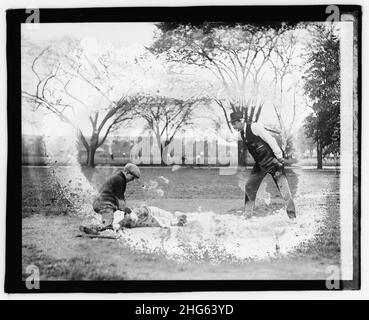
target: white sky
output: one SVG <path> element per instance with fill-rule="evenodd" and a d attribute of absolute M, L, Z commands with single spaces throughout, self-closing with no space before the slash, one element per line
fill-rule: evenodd
<path fill-rule="evenodd" d="M 34 24 L 22 24 L 22 35 L 26 36 L 33 41 L 38 43 L 47 42 L 60 39 L 67 36 L 72 36 L 80 38 L 86 38 L 90 37 L 95 38 L 99 41 L 104 42 L 109 42 L 114 45 L 120 46 L 122 45 L 137 44 L 141 46 L 145 45 L 145 46 L 149 45 L 153 38 L 155 28 L 154 23 L 61 23 L 42 23 L 36 25 L 36 29 Z"/>
<path fill-rule="evenodd" d="M 152 42 L 156 28 L 154 23 L 57 23 L 44 23 L 40 24 L 22 24 L 22 36 L 43 47 L 52 42 L 62 41 L 66 36 L 93 40 L 102 45 L 107 44 L 111 46 L 116 46 L 121 48 L 127 46 L 138 52 L 142 50 Z M 55 117 L 46 117 L 43 122 L 44 130 L 53 132 L 57 127 L 60 134 L 68 134 L 70 130 L 69 126 L 61 124 L 59 120 Z M 266 124 L 277 123 L 275 114 L 270 103 L 266 103 L 259 119 Z M 22 130 L 24 134 L 37 134 L 40 127 L 33 125 L 27 121 L 23 121 L 22 126 Z M 199 118 L 196 122 L 204 125 L 192 131 L 194 135 L 201 134 L 203 128 L 211 125 L 211 123 Z M 139 135 L 142 131 L 142 126 L 139 121 L 130 132 Z M 297 124 L 301 123 L 306 115 L 306 110 L 298 113 Z M 223 117 L 222 113 L 219 108 L 215 108 L 216 112 L 220 111 L 218 116 Z M 28 121 L 28 113 L 24 118 Z M 90 129 L 88 125 L 86 132 Z"/>

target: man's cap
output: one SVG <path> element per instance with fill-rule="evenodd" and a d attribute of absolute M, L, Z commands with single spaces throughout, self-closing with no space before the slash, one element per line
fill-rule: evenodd
<path fill-rule="evenodd" d="M 135 164 L 129 163 L 127 164 L 126 164 L 124 168 L 127 172 L 131 174 L 137 179 L 139 179 L 141 174 L 140 173 L 140 169 Z"/>
<path fill-rule="evenodd" d="M 230 115 L 230 119 L 229 123 L 232 123 L 238 121 L 242 121 L 244 119 L 244 115 L 243 112 L 242 112 L 236 111 L 238 112 L 232 112 Z"/>

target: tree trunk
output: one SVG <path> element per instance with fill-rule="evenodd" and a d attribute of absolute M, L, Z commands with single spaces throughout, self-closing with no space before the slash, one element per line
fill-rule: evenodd
<path fill-rule="evenodd" d="M 164 166 L 165 165 L 164 158 L 164 148 L 162 144 L 160 142 L 160 152 L 161 162 L 161 166 Z"/>
<path fill-rule="evenodd" d="M 164 166 L 165 164 L 163 157 L 164 148 L 161 141 L 161 137 L 156 131 L 155 133 L 156 137 L 156 141 L 159 149 L 160 151 L 161 166 Z"/>
<path fill-rule="evenodd" d="M 183 136 L 182 139 L 182 157 L 181 159 L 183 167 L 186 163 L 186 155 L 185 150 L 186 152 L 185 147 L 185 140 Z"/>
<path fill-rule="evenodd" d="M 322 147 L 320 141 L 318 141 L 317 144 L 317 169 L 322 169 L 322 164 L 323 160 L 322 153 Z"/>
<path fill-rule="evenodd" d="M 88 166 L 90 157 L 90 150 L 89 152 L 90 148 L 88 147 L 86 147 L 86 166 Z"/>
<path fill-rule="evenodd" d="M 88 167 L 94 168 L 95 166 L 95 156 L 98 145 L 98 133 L 97 135 L 94 131 L 93 133 L 90 140 L 90 144 L 88 150 L 87 163 L 86 163 Z"/>
<path fill-rule="evenodd" d="M 165 141 L 164 146 L 161 144 L 160 143 L 161 159 L 161 164 L 162 166 L 166 166 L 168 162 L 167 163 L 168 159 L 168 148 L 169 142 L 167 141 Z"/>
<path fill-rule="evenodd" d="M 96 149 L 95 145 L 93 148 L 91 145 L 88 151 L 87 157 L 87 161 L 86 163 L 88 167 L 94 168 L 95 166 L 94 158 L 95 158 Z"/>

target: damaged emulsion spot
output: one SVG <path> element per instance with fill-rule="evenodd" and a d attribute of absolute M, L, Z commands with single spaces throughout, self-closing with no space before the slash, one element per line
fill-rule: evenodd
<path fill-rule="evenodd" d="M 293 252 L 296 247 L 305 242 L 313 239 L 322 222 L 322 218 L 325 211 L 324 207 L 318 206 L 313 210 L 310 205 L 305 205 L 312 199 L 304 196 L 299 196 L 298 191 L 295 196 L 298 218 L 294 224 L 289 221 L 284 209 L 271 212 L 262 217 L 255 216 L 250 219 L 245 219 L 242 215 L 228 214 L 219 214 L 209 211 L 183 212 L 187 215 L 188 221 L 184 227 L 172 226 L 168 228 L 146 228 L 124 229 L 115 234 L 122 245 L 129 246 L 134 250 L 163 255 L 176 261 L 205 260 L 215 263 L 222 262 L 253 260 L 257 260 L 283 256 Z M 91 199 L 96 190 L 89 182 L 94 178 L 87 179 L 76 159 L 71 167 L 66 170 L 55 165 L 53 171 L 55 177 L 62 186 L 66 197 L 70 194 L 79 194 L 78 198 L 70 196 L 70 199 L 78 209 L 81 215 L 98 223 L 99 216 L 93 213 L 90 207 Z M 167 185 L 170 180 L 160 175 L 156 180 L 150 180 L 145 186 L 144 191 L 162 196 L 164 192 L 159 186 L 159 181 Z M 270 194 L 266 189 L 266 184 L 262 183 L 259 193 L 268 205 L 270 202 Z M 52 151 L 55 146 L 52 137 L 46 140 L 48 150 Z M 73 142 L 68 147 L 69 151 L 75 149 Z M 239 182 L 240 189 L 244 184 L 242 178 Z M 315 194 L 317 198 L 324 197 L 324 195 Z M 113 233 L 107 230 L 102 233 Z"/>

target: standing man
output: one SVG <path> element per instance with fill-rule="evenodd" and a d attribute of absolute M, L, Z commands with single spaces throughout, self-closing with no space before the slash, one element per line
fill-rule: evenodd
<path fill-rule="evenodd" d="M 105 182 L 100 189 L 98 194 L 93 203 L 93 208 L 95 212 L 101 215 L 102 220 L 100 225 L 90 227 L 80 226 L 80 230 L 86 233 L 93 234 L 98 234 L 98 232 L 113 228 L 114 212 L 118 210 L 124 210 L 126 206 L 124 193 L 125 193 L 127 183 L 140 178 L 140 171 L 138 167 L 131 163 L 127 163 L 123 169 L 118 171 Z"/>
<path fill-rule="evenodd" d="M 293 221 L 296 217 L 295 207 L 287 179 L 284 168 L 284 163 L 282 151 L 273 136 L 259 123 L 252 123 L 252 119 L 245 118 L 243 112 L 237 111 L 230 114 L 230 122 L 234 128 L 240 132 L 242 139 L 248 150 L 254 159 L 255 163 L 249 179 L 246 184 L 245 189 L 245 213 L 247 217 L 251 217 L 253 213 L 257 191 L 263 179 L 268 172 L 271 175 L 275 183 L 285 202 L 288 217 Z"/>

